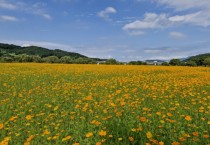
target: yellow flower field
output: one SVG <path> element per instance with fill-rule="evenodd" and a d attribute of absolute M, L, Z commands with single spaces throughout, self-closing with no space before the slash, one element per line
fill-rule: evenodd
<path fill-rule="evenodd" d="M 200 67 L 173 67 L 151 66 L 115 66 L 93 65 L 76 65 L 54 64 L 14 64 L 0 64 L 0 145 L 40 145 L 110 145 L 175 145 L 189 144 L 198 145 L 210 145 L 210 68 Z"/>

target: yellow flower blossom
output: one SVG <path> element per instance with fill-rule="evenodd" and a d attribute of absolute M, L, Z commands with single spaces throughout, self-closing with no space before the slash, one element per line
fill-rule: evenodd
<path fill-rule="evenodd" d="M 152 138 L 152 133 L 151 132 L 147 132 L 146 135 L 148 139 Z"/>
<path fill-rule="evenodd" d="M 100 137 L 101 136 L 106 136 L 106 131 L 102 130 L 99 132 Z"/>
<path fill-rule="evenodd" d="M 185 119 L 185 120 L 190 121 L 192 120 L 190 116 L 186 116 Z"/>
<path fill-rule="evenodd" d="M 87 138 L 91 137 L 92 135 L 93 137 L 93 133 L 92 132 L 88 132 L 86 135 Z"/>
<path fill-rule="evenodd" d="M 2 124 L 0 124 L 0 130 L 5 126 Z"/>

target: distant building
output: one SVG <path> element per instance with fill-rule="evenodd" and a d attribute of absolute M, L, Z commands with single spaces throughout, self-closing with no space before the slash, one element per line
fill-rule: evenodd
<path fill-rule="evenodd" d="M 102 64 L 103 64 L 107 61 L 97 61 L 97 65 Z"/>
<path fill-rule="evenodd" d="M 146 60 L 145 62 L 149 65 L 160 65 L 164 62 L 165 62 L 167 61 L 159 60 Z"/>

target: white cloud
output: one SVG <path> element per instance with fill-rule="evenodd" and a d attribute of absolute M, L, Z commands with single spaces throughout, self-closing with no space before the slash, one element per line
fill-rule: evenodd
<path fill-rule="evenodd" d="M 179 12 L 180 11 L 182 11 L 186 13 L 185 15 L 181 15 L 173 16 L 170 18 L 170 20 L 178 22 L 183 22 L 183 24 L 187 24 L 186 23 L 194 25 L 201 26 L 205 27 L 210 26 L 210 1 L 208 0 L 158 0 L 154 1 L 164 6 L 172 8 Z M 189 10 L 193 12 L 190 13 L 185 10 Z"/>
<path fill-rule="evenodd" d="M 159 53 L 163 51 L 164 50 L 152 49 L 147 49 L 143 51 L 146 53 Z"/>
<path fill-rule="evenodd" d="M 0 21 L 8 21 L 15 22 L 19 20 L 17 18 L 12 16 L 3 15 L 1 16 L 0 17 Z"/>
<path fill-rule="evenodd" d="M 109 17 L 110 14 L 114 14 L 118 12 L 117 11 L 115 8 L 111 7 L 107 7 L 106 9 L 99 12 L 98 15 L 100 17 L 106 20 L 107 20 L 111 19 Z"/>
<path fill-rule="evenodd" d="M 177 11 L 181 11 L 191 9 L 199 9 L 206 10 L 210 8 L 210 1 L 208 0 L 155 0 L 157 1 L 153 1 L 159 3 L 159 4 L 166 5 L 168 7 L 176 9 Z"/>
<path fill-rule="evenodd" d="M 169 18 L 169 20 L 171 20 L 173 22 L 184 24 L 189 24 L 199 26 L 206 27 L 210 26 L 210 10 L 209 13 L 205 11 L 198 11 L 200 12 L 190 13 L 192 14 L 181 15 L 177 15 Z"/>
<path fill-rule="evenodd" d="M 185 38 L 186 37 L 183 33 L 177 32 L 173 31 L 175 32 L 171 32 L 169 33 L 170 37 L 177 39 Z"/>
<path fill-rule="evenodd" d="M 128 34 L 132 36 L 144 35 L 146 33 L 142 31 L 128 31 Z"/>
<path fill-rule="evenodd" d="M 151 60 L 155 59 L 160 60 L 168 60 L 176 58 L 177 59 L 186 58 L 190 55 L 166 55 L 168 56 L 165 55 L 163 56 L 154 56 L 150 58 Z"/>
<path fill-rule="evenodd" d="M 9 9 L 9 10 L 13 10 L 17 8 L 16 5 L 10 3 L 4 0 L 0 0 L 0 8 Z"/>
<path fill-rule="evenodd" d="M 77 2 L 79 0 L 52 0 L 55 2 Z"/>
<path fill-rule="evenodd" d="M 189 24 L 199 26 L 205 27 L 210 26 L 210 14 L 205 14 L 204 12 L 200 11 L 199 12 L 183 15 L 168 16 L 167 14 L 160 14 L 150 13 L 146 13 L 143 20 L 137 20 L 133 22 L 127 24 L 123 26 L 123 30 L 128 30 L 126 31 L 133 30 L 140 30 L 151 29 L 155 29 L 171 27 L 179 25 Z"/>
<path fill-rule="evenodd" d="M 39 15 L 48 20 L 50 20 L 52 19 L 52 16 L 48 14 L 42 13 L 44 14 L 41 14 Z"/>
<path fill-rule="evenodd" d="M 136 20 L 127 24 L 123 26 L 123 30 L 130 31 L 138 31 L 142 31 L 148 29 L 161 29 L 165 28 L 178 26 L 183 25 L 187 25 L 185 24 L 203 27 L 207 27 L 210 26 L 210 0 L 182 0 L 151 0 L 149 1 L 155 2 L 161 5 L 167 7 L 172 8 L 177 12 L 175 13 L 180 13 L 182 10 L 182 14 L 172 15 L 168 13 L 157 14 L 155 13 L 147 13 L 145 14 L 143 19 Z M 188 11 L 185 10 L 190 10 Z"/>
<path fill-rule="evenodd" d="M 160 14 L 160 15 L 153 13 L 146 13 L 143 20 L 138 20 L 127 24 L 122 28 L 125 30 L 145 29 L 152 29 L 166 27 L 170 25 L 170 21 L 168 19 L 166 14 Z"/>
<path fill-rule="evenodd" d="M 0 0 L 0 8 L 2 8 L 10 10 L 21 11 L 25 13 L 36 15 L 48 20 L 51 20 L 52 18 L 52 16 L 47 12 L 46 3 L 42 2 L 38 2 L 33 4 L 30 4 L 26 2 L 17 2 L 9 3 L 9 2 L 4 0 Z M 14 18 L 13 20 L 15 20 Z"/>
<path fill-rule="evenodd" d="M 52 18 L 52 16 L 46 12 L 45 7 L 46 7 L 46 3 L 42 2 L 36 2 L 38 3 L 34 3 L 31 7 L 29 5 L 28 8 L 27 7 L 26 11 L 35 15 L 37 15 L 43 17 L 44 19 L 51 20 Z"/>

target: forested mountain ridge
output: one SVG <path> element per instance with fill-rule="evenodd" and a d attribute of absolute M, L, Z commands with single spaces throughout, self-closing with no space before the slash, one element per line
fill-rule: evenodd
<path fill-rule="evenodd" d="M 210 53 L 204 53 L 206 54 L 201 54 L 189 57 L 183 61 L 186 62 L 193 61 L 198 65 L 203 65 L 203 62 L 205 59 L 210 57 Z"/>
<path fill-rule="evenodd" d="M 37 55 L 41 57 L 56 56 L 59 58 L 63 57 L 64 56 L 69 56 L 75 58 L 80 58 L 78 57 L 85 58 L 89 58 L 86 56 L 82 55 L 78 53 L 64 51 L 59 49 L 51 50 L 46 48 L 34 46 L 23 47 L 11 44 L 6 44 L 0 43 L 0 56 L 6 53 L 7 54 L 12 53 L 17 55 L 22 54 L 33 55 Z"/>

